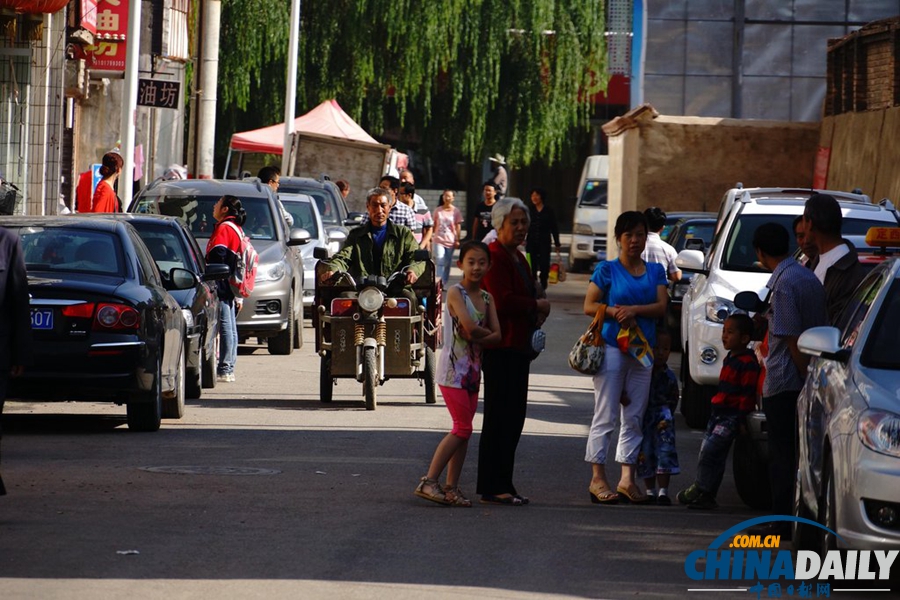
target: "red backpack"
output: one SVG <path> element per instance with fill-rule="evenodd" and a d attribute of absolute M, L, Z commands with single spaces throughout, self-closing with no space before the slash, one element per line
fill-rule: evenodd
<path fill-rule="evenodd" d="M 232 290 L 236 296 L 246 298 L 250 296 L 254 288 L 259 259 L 258 254 L 251 243 L 249 238 L 238 225 L 231 220 L 223 221 L 233 228 L 241 240 L 240 246 L 233 274 L 229 280 Z"/>

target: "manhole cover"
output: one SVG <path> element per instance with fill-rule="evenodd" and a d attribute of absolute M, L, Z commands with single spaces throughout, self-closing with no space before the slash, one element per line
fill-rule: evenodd
<path fill-rule="evenodd" d="M 155 467 L 140 467 L 140 470 L 156 473 L 173 474 L 202 475 L 276 475 L 281 473 L 280 470 L 244 467 L 214 466 L 157 466 Z"/>

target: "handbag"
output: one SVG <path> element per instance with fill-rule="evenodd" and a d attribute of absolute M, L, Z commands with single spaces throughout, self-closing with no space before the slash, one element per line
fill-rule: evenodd
<path fill-rule="evenodd" d="M 578 339 L 568 355 L 568 361 L 571 368 L 583 374 L 594 375 L 600 370 L 605 353 L 605 343 L 601 335 L 603 323 L 606 313 L 607 305 L 603 304 L 598 309 L 593 320 L 585 333 Z"/>

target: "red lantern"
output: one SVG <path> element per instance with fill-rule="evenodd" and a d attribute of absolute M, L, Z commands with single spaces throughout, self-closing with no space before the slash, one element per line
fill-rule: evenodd
<path fill-rule="evenodd" d="M 47 14 L 55 13 L 63 9 L 67 4 L 69 0 L 0 0 L 0 9 L 12 10 L 18 13 Z"/>

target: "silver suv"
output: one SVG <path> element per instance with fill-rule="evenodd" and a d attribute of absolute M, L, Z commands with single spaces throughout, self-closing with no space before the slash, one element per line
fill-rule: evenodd
<path fill-rule="evenodd" d="M 232 195 L 240 199 L 248 215 L 243 228 L 259 255 L 259 264 L 254 291 L 245 301 L 243 310 L 237 316 L 238 336 L 241 341 L 253 337 L 266 339 L 269 353 L 285 355 L 302 346 L 302 310 L 303 266 L 298 246 L 310 241 L 309 233 L 300 228 L 289 229 L 282 215 L 276 198 L 270 187 L 253 178 L 244 180 L 159 180 L 144 188 L 132 202 L 128 212 L 170 215 L 178 217 L 186 222 L 203 249 L 211 235 L 215 222 L 212 215 L 213 206 L 224 194 Z"/>

